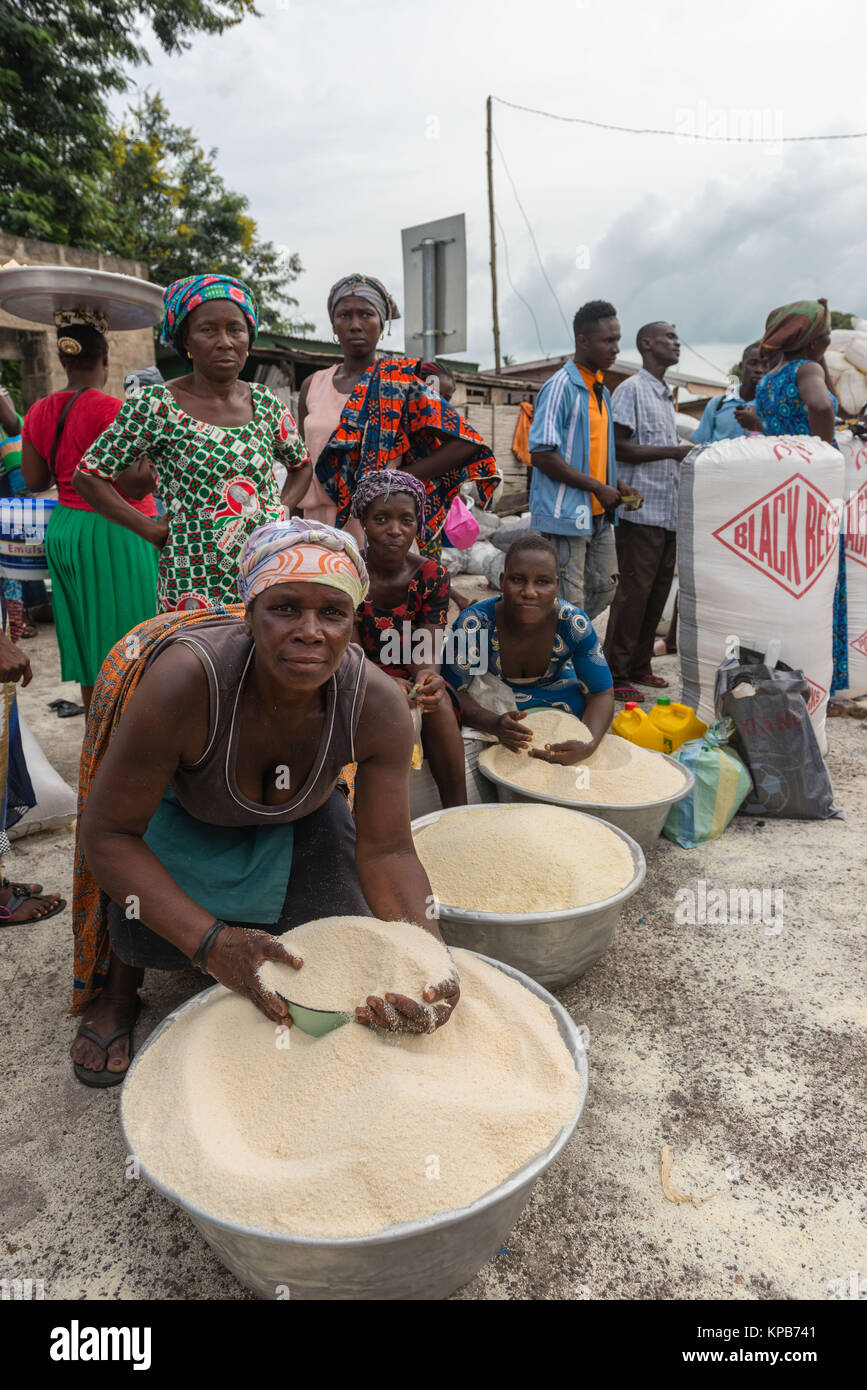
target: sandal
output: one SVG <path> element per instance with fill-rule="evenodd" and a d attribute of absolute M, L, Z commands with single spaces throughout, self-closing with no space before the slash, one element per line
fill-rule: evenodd
<path fill-rule="evenodd" d="M 14 885 L 12 894 L 6 903 L 0 903 L 0 926 L 19 926 L 30 925 L 47 920 L 65 909 L 67 900 L 61 899 L 49 910 L 30 918 L 25 918 L 13 923 L 11 920 L 15 912 L 26 902 L 37 899 L 38 895 L 32 894 L 28 891 L 23 893 L 16 892 Z M 19 888 L 26 888 L 28 885 L 18 885 Z"/>
<path fill-rule="evenodd" d="M 108 1088 L 122 1083 L 128 1071 L 134 1056 L 133 1031 L 141 1010 L 142 1000 L 137 994 L 132 1016 L 128 1023 L 118 1028 L 107 1038 L 102 1038 L 84 1024 L 80 1025 L 76 1037 L 83 1037 L 92 1042 L 102 1049 L 105 1055 L 105 1064 L 102 1070 L 94 1071 L 74 1061 L 73 1068 L 76 1078 L 84 1085 L 91 1088 Z M 109 1045 L 128 1033 L 130 1040 L 128 1066 L 120 1071 L 110 1071 L 107 1066 Z"/>
<path fill-rule="evenodd" d="M 622 702 L 628 702 L 643 703 L 645 698 L 643 694 L 631 685 L 615 685 L 613 691 L 615 701 Z"/>
<path fill-rule="evenodd" d="M 667 680 L 650 672 L 636 679 L 637 683 L 643 685 L 654 688 L 669 688 L 670 684 Z"/>
<path fill-rule="evenodd" d="M 65 699 L 57 699 L 49 704 L 48 708 L 55 710 L 58 718 L 66 718 L 84 714 L 84 706 L 76 704 Z"/>
<path fill-rule="evenodd" d="M 35 897 L 42 895 L 43 891 L 43 885 L 37 884 L 14 883 L 0 875 L 0 890 L 9 888 L 14 893 L 26 897 L 30 896 Z"/>

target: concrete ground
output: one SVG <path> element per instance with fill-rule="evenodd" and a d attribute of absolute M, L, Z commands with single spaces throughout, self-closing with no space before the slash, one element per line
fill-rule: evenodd
<path fill-rule="evenodd" d="M 663 840 L 650 857 L 646 884 L 626 907 L 610 952 L 561 998 L 573 1018 L 588 1029 L 591 1089 L 578 1134 L 536 1188 L 506 1246 L 456 1299 L 822 1299 L 850 1289 L 853 1270 L 867 1288 L 867 1204 L 864 1192 L 865 989 L 864 976 L 867 722 L 830 720 L 830 774 L 845 821 L 795 822 L 738 818 L 718 842 L 688 853 Z M 186 1217 L 140 1182 L 128 1181 L 117 1115 L 119 1093 L 87 1090 L 74 1080 L 67 1052 L 76 1024 L 66 1013 L 71 985 L 69 909 L 42 925 L 0 929 L 0 1028 L 3 1090 L 0 1122 L 0 1277 L 43 1280 L 46 1299 L 245 1299 L 251 1297 L 220 1264 Z M 75 697 L 74 687 L 61 685 L 52 629 L 26 645 L 36 674 L 20 703 L 48 756 L 74 785 L 83 721 L 59 721 L 44 706 L 58 694 Z M 677 925 L 677 894 L 711 887 L 783 890 L 782 914 L 769 923 Z M 8 859 L 7 872 L 71 894 L 72 833 L 63 829 L 18 841 Z M 203 984 L 191 971 L 181 977 L 149 976 L 136 1038 L 141 1043 L 166 1013 Z M 662 1144 L 674 1150 L 671 1186 L 708 1202 L 672 1204 L 663 1198 L 658 1169 Z M 664 659 L 657 668 L 674 680 L 674 659 Z"/>

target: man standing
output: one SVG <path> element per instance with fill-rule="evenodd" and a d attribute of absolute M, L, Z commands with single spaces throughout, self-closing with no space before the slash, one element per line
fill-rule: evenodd
<path fill-rule="evenodd" d="M 643 702 L 644 696 L 635 687 L 635 682 L 661 688 L 669 683 L 652 673 L 651 662 L 655 634 L 670 588 L 676 561 L 677 500 L 680 465 L 693 446 L 679 443 L 676 427 L 674 397 L 664 380 L 665 372 L 679 360 L 680 346 L 674 325 L 658 321 L 641 327 L 636 340 L 643 368 L 616 387 L 611 400 L 620 487 L 623 493 L 634 491 L 633 483 L 640 483 L 645 503 L 639 512 L 624 511 L 615 537 L 620 580 L 609 618 L 604 650 L 613 677 L 616 700 Z"/>
<path fill-rule="evenodd" d="M 604 373 L 617 358 L 621 330 L 613 304 L 599 300 L 585 303 L 574 316 L 575 356 L 543 384 L 537 399 L 528 441 L 533 471 L 530 492 L 531 525 L 553 543 L 557 551 L 560 576 L 560 596 L 585 611 L 592 620 L 611 603 L 617 584 L 617 560 L 613 536 L 615 511 L 629 491 L 618 487 L 610 397 L 604 383 Z"/>
<path fill-rule="evenodd" d="M 745 348 L 740 363 L 740 386 L 733 394 L 720 396 L 709 402 L 704 411 L 698 427 L 692 438 L 692 444 L 708 444 L 724 439 L 748 436 L 751 431 L 741 423 L 741 413 L 753 402 L 757 385 L 766 370 L 761 357 L 760 343 L 756 342 Z"/>

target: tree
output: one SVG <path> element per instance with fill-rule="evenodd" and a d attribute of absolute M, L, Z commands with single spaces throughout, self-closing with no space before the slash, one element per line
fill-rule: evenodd
<path fill-rule="evenodd" d="M 217 150 L 203 151 L 191 129 L 174 125 L 159 94 L 146 93 L 118 132 L 112 146 L 110 170 L 102 192 L 113 213 L 104 230 L 100 249 L 148 263 L 154 281 L 164 284 L 185 275 L 218 270 L 239 276 L 255 290 L 259 302 L 262 327 L 275 332 L 304 332 L 314 325 L 294 322 L 289 311 L 298 305 L 287 289 L 303 269 L 298 254 L 259 240 L 255 221 L 249 215 L 247 198 L 228 189 L 216 168 Z"/>
<path fill-rule="evenodd" d="M 0 8 L 0 224 L 5 232 L 88 248 L 95 247 L 113 211 L 104 194 L 104 179 L 113 140 L 105 96 L 129 87 L 128 68 L 148 60 L 136 26 L 149 21 L 160 45 L 167 53 L 181 53 L 196 32 L 221 33 L 255 11 L 254 0 L 52 0 L 4 0 Z"/>
<path fill-rule="evenodd" d="M 851 329 L 853 325 L 852 321 L 854 317 L 852 313 L 847 313 L 831 310 L 831 329 Z"/>

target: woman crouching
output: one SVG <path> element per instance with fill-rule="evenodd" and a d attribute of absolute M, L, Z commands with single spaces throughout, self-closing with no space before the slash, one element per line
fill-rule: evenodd
<path fill-rule="evenodd" d="M 581 719 L 591 732 L 591 741 L 570 741 L 531 750 L 531 755 L 553 763 L 575 764 L 593 753 L 610 727 L 614 710 L 612 677 L 590 618 L 579 608 L 558 597 L 559 563 L 554 545 L 541 535 L 530 533 L 514 541 L 508 550 L 502 578 L 502 596 L 468 606 L 456 619 L 450 635 L 450 648 L 461 656 L 443 669 L 446 680 L 457 689 L 466 724 L 492 735 L 514 752 L 524 751 L 533 735 L 521 724 L 529 708 L 561 708 Z M 468 689 L 476 673 L 496 678 L 494 687 L 489 680 L 477 696 Z M 513 704 L 504 712 L 492 708 L 491 689 Z"/>
<path fill-rule="evenodd" d="M 273 937 L 309 919 L 346 914 L 410 921 L 439 935 L 429 915 L 430 885 L 414 850 L 409 819 L 407 770 L 413 743 L 412 724 L 402 692 L 350 644 L 356 609 L 369 587 L 365 566 L 351 538 L 323 524 L 294 521 L 263 526 L 250 536 L 242 553 L 238 585 L 245 607 L 158 616 L 131 633 L 111 652 L 99 676 L 82 764 L 80 835 L 75 883 L 76 998 L 72 1011 L 86 1016 L 72 1049 L 76 1075 L 87 1086 L 109 1086 L 123 1079 L 144 968 L 175 970 L 192 963 L 251 1000 L 272 1022 L 289 1024 L 286 1002 L 263 987 L 257 971 L 264 960 L 300 965 Z M 424 1031 L 425 1012 L 417 1001 L 390 994 L 357 1009 L 358 1020 L 395 1031 Z M 450 1014 L 458 996 L 447 985 L 424 992 L 441 1025 Z M 357 763 L 355 824 L 338 782 L 342 768 Z"/>

